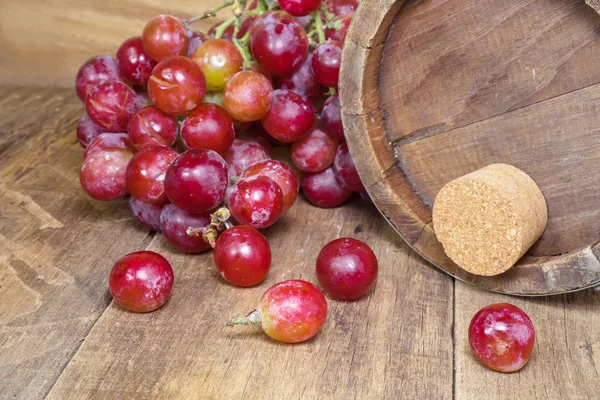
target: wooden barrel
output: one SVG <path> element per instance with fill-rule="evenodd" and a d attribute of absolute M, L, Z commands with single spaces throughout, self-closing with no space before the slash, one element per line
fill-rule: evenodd
<path fill-rule="evenodd" d="M 347 141 L 361 177 L 376 206 L 414 250 L 438 267 L 461 280 L 488 290 L 520 295 L 542 295 L 562 293 L 599 285 L 600 275 L 600 16 L 582 0 L 423 0 L 419 1 L 363 0 L 350 27 L 343 54 L 340 93 Z M 446 256 L 432 228 L 432 204 L 439 190 L 451 180 L 494 163 L 511 164 L 528 173 L 541 188 L 548 205 L 548 226 L 542 237 L 512 269 L 496 277 L 479 277 L 463 271 Z M 600 8 L 599 0 L 589 0 L 590 5 Z"/>

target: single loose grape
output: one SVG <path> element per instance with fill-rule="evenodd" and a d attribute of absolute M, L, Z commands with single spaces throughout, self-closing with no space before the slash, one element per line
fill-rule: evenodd
<path fill-rule="evenodd" d="M 483 308 L 472 319 L 469 328 L 469 344 L 476 357 L 485 365 L 491 369 L 501 372 L 513 372 L 523 368 L 530 358 L 535 342 L 535 331 L 532 322 L 525 312 L 516 306 L 505 303 L 498 303 Z"/>
<path fill-rule="evenodd" d="M 157 253 L 150 251 L 141 251 L 126 255 L 115 263 L 110 273 L 109 280 L 109 289 L 115 301 L 125 309 L 135 312 L 150 312 L 156 310 L 166 303 L 173 287 L 174 277 L 172 267 L 164 257 Z"/>
<path fill-rule="evenodd" d="M 278 341 L 289 343 L 297 343 L 310 339 L 318 333 L 326 321 L 327 315 L 327 301 L 319 289 L 311 283 L 300 280 L 288 280 L 277 284 L 268 289 L 261 297 L 257 308 L 246 317 L 230 319 L 229 325 L 259 325 L 267 335 Z"/>
<path fill-rule="evenodd" d="M 341 238 L 330 242 L 320 251 L 316 265 L 316 272 L 319 282 L 325 291 L 334 297 L 346 300 L 356 299 L 368 293 L 375 283 L 378 271 L 378 260 L 369 246 L 358 240 L 350 238 Z"/>

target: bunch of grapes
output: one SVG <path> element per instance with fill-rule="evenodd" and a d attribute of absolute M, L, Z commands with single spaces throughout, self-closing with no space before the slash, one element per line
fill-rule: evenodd
<path fill-rule="evenodd" d="M 336 207 L 346 202 L 353 192 L 365 192 L 344 139 L 340 101 L 337 93 L 342 45 L 359 0 L 230 0 L 188 21 L 171 15 L 159 15 L 148 22 L 141 36 L 128 39 L 119 47 L 115 59 L 101 55 L 87 60 L 76 75 L 76 90 L 87 111 L 77 125 L 77 138 L 85 150 L 80 176 L 81 186 L 94 199 L 108 201 L 128 196 L 131 211 L 141 223 L 154 230 L 160 230 L 170 245 L 185 253 L 199 253 L 213 248 L 215 264 L 225 279 L 236 286 L 253 286 L 265 279 L 271 264 L 270 244 L 258 230 L 271 226 L 294 204 L 301 189 L 308 200 L 317 207 Z M 205 34 L 191 28 L 194 22 L 215 16 L 228 7 L 232 8 L 232 17 L 215 25 Z M 279 160 L 271 159 L 275 151 Z"/>

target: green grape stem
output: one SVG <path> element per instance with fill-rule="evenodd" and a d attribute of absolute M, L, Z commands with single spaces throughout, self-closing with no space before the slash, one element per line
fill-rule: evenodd
<path fill-rule="evenodd" d="M 254 310 L 245 317 L 239 317 L 230 319 L 227 325 L 229 326 L 242 325 L 252 325 L 261 326 L 261 316 L 258 310 Z"/>
<path fill-rule="evenodd" d="M 233 0 L 229 0 L 213 8 L 206 11 L 202 14 L 198 16 L 192 18 L 186 21 L 188 25 L 189 24 L 208 18 L 215 17 L 219 11 L 231 6 L 236 2 Z"/>
<path fill-rule="evenodd" d="M 313 17 L 315 25 L 314 29 L 311 32 L 315 31 L 318 36 L 318 44 L 326 42 L 323 24 L 321 18 L 320 13 L 318 10 L 313 13 Z"/>

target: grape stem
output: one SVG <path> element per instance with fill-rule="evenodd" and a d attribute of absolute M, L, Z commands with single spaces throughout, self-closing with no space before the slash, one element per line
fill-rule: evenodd
<path fill-rule="evenodd" d="M 235 17 L 235 26 L 233 35 L 232 40 L 234 44 L 240 53 L 242 57 L 244 64 L 245 69 L 249 69 L 250 67 L 252 57 L 249 52 L 246 43 L 242 43 L 237 37 L 242 23 L 243 16 L 246 6 L 246 0 L 234 0 L 233 10 Z"/>
<path fill-rule="evenodd" d="M 230 319 L 227 324 L 228 326 L 243 325 L 252 325 L 261 326 L 261 316 L 259 310 L 254 310 L 245 317 L 239 317 Z"/>
<path fill-rule="evenodd" d="M 311 32 L 315 31 L 318 36 L 318 43 L 324 43 L 326 39 L 325 40 L 325 36 L 323 24 L 321 18 L 320 13 L 318 10 L 313 13 L 313 17 L 315 22 L 315 28 Z"/>
<path fill-rule="evenodd" d="M 219 11 L 231 6 L 235 3 L 235 0 L 228 0 L 217 6 L 204 12 L 204 13 L 198 16 L 192 18 L 186 21 L 188 25 L 189 24 L 208 18 L 215 17 Z"/>
<path fill-rule="evenodd" d="M 226 30 L 236 21 L 235 17 L 229 18 L 231 19 L 226 20 L 217 27 L 214 32 L 215 32 L 215 39 L 221 39 L 223 35 Z"/>

